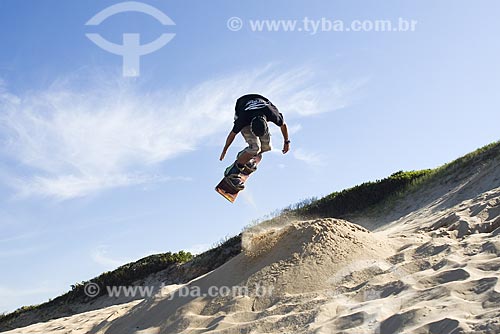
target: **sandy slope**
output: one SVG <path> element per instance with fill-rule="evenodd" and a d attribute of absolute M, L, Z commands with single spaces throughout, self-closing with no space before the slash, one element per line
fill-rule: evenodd
<path fill-rule="evenodd" d="M 105 308 L 15 330 L 7 333 L 80 333 L 142 334 L 151 333 L 431 333 L 500 333 L 500 177 L 498 164 L 451 182 L 443 182 L 417 192 L 398 204 L 388 215 L 353 217 L 353 221 L 367 226 L 380 227 L 372 233 L 358 225 L 343 220 L 325 219 L 310 221 L 295 221 L 279 226 L 256 226 L 243 235 L 244 252 L 217 269 L 182 286 L 166 286 L 163 291 L 175 291 L 173 301 L 168 293 L 159 293 L 155 297 Z M 247 295 L 204 297 L 211 286 L 248 287 Z M 180 297 L 176 289 L 197 288 L 201 296 Z M 273 293 L 258 295 L 258 286 Z"/>
<path fill-rule="evenodd" d="M 243 296 L 206 298 L 200 297 L 179 297 L 171 300 L 165 295 L 147 300 L 85 313 L 69 318 L 51 321 L 46 324 L 33 325 L 14 332 L 19 333 L 147 333 L 200 333 L 209 328 L 218 333 L 230 332 L 234 333 L 267 332 L 281 329 L 299 330 L 314 320 L 322 304 L 336 297 L 338 284 L 343 278 L 337 274 L 359 258 L 377 261 L 393 255 L 394 251 L 389 242 L 382 237 L 378 238 L 362 227 L 341 220 L 326 219 L 314 221 L 295 222 L 279 229 L 247 234 L 245 239 L 246 251 L 212 272 L 189 283 L 186 287 L 199 287 L 203 295 L 212 286 L 248 286 L 251 290 Z M 259 286 L 268 289 L 271 293 L 257 296 L 255 289 Z"/>

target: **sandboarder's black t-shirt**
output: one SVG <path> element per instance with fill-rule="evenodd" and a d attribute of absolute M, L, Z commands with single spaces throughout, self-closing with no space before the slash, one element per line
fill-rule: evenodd
<path fill-rule="evenodd" d="M 239 133 L 243 127 L 250 125 L 253 118 L 257 116 L 265 116 L 267 120 L 274 123 L 278 126 L 282 126 L 284 121 L 283 116 L 275 106 L 266 98 L 257 94 L 249 94 L 241 97 L 237 100 L 235 108 L 235 116 L 234 125 L 232 131 L 235 133 Z"/>

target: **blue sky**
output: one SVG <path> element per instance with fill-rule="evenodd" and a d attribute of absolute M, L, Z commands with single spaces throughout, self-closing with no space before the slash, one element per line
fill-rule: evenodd
<path fill-rule="evenodd" d="M 68 290 L 70 285 L 152 253 L 181 250 L 202 251 L 224 237 L 238 234 L 245 225 L 279 208 L 313 196 L 320 196 L 398 171 L 435 167 L 498 139 L 500 70 L 497 14 L 500 6 L 497 1 L 299 1 L 280 0 L 272 1 L 192 0 L 142 1 L 166 13 L 177 25 L 163 26 L 153 18 L 141 13 L 121 13 L 107 19 L 99 26 L 85 26 L 88 20 L 101 10 L 120 1 L 0 0 L 0 267 L 0 311 L 10 311 L 22 305 L 42 302 Z M 229 204 L 212 189 L 244 143 L 239 136 L 223 162 L 217 160 L 232 123 L 234 102 L 240 95 L 253 92 L 268 96 L 282 111 L 291 130 L 291 153 L 280 154 L 282 139 L 276 126 L 272 131 L 275 151 L 266 154 L 260 167 L 235 205 Z M 306 17 L 311 20 L 394 20 L 401 18 L 418 21 L 415 32 L 255 32 L 250 29 L 249 19 L 300 20 Z M 122 57 L 103 51 L 84 35 L 95 32 L 115 43 L 121 43 L 123 33 L 140 33 L 143 43 L 151 42 L 164 32 L 177 34 L 173 40 L 157 52 L 141 57 L 140 77 L 122 77 Z M 244 27 L 237 32 L 227 29 L 228 18 L 241 17 Z"/>

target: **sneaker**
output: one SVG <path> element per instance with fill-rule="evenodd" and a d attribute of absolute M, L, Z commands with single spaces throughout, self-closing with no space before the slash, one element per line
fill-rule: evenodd
<path fill-rule="evenodd" d="M 225 176 L 234 175 L 240 174 L 242 171 L 237 165 L 236 160 L 234 163 L 227 168 L 226 169 L 224 173 Z"/>
<path fill-rule="evenodd" d="M 250 161 L 245 164 L 245 168 L 246 167 L 252 170 L 253 171 L 255 171 L 257 168 L 257 164 L 254 159 L 251 159 Z"/>
<path fill-rule="evenodd" d="M 244 183 L 238 176 L 238 175 L 233 174 L 228 176 L 227 175 L 226 179 L 230 185 L 239 191 L 243 190 L 245 188 Z"/>
<path fill-rule="evenodd" d="M 242 168 L 242 173 L 246 175 L 248 175 L 252 173 L 257 170 L 257 165 L 253 159 L 247 163 L 245 164 L 243 170 Z"/>

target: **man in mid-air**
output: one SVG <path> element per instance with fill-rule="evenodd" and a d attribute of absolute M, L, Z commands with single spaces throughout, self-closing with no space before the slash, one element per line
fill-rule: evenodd
<path fill-rule="evenodd" d="M 283 116 L 275 106 L 266 98 L 257 94 L 249 94 L 239 98 L 236 103 L 235 110 L 234 125 L 228 136 L 220 158 L 222 162 L 228 149 L 239 132 L 241 133 L 248 145 L 244 150 L 238 153 L 237 160 L 225 170 L 224 176 L 242 173 L 247 169 L 251 171 L 255 170 L 256 166 L 247 164 L 254 157 L 272 149 L 269 130 L 266 122 L 272 122 L 280 127 L 284 142 L 282 151 L 284 155 L 289 151 L 290 143 L 287 126 L 284 121 Z"/>

